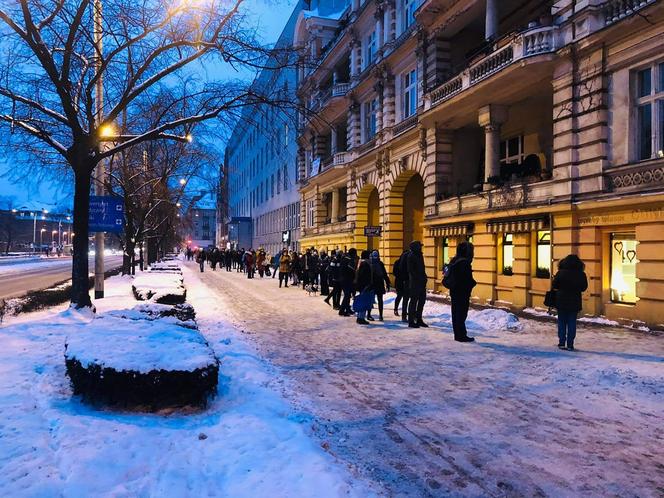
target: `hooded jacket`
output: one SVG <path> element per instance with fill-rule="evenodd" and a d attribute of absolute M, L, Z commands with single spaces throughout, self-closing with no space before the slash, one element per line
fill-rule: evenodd
<path fill-rule="evenodd" d="M 425 290 L 428 278 L 427 278 L 422 249 L 422 245 L 417 240 L 410 243 L 410 250 L 407 257 L 407 263 L 408 285 L 411 291 L 412 292 Z"/>
<path fill-rule="evenodd" d="M 559 270 L 556 274 L 552 283 L 552 287 L 556 292 L 556 310 L 564 312 L 579 312 L 582 308 L 582 294 L 588 287 L 587 277 L 582 267 L 580 267 L 571 260 L 565 258 L 560 262 Z"/>

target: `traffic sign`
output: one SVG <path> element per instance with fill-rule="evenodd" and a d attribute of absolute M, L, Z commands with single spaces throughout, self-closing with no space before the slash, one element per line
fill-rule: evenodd
<path fill-rule="evenodd" d="M 380 237 L 382 232 L 382 226 L 365 226 L 364 229 L 364 235 L 367 237 Z"/>
<path fill-rule="evenodd" d="M 123 199 L 119 197 L 105 196 L 90 196 L 89 221 L 89 232 L 122 232 L 124 220 L 124 206 Z"/>

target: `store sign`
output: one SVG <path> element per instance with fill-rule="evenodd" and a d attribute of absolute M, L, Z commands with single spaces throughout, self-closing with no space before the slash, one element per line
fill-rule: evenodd
<path fill-rule="evenodd" d="M 89 232 L 114 232 L 118 233 L 123 231 L 124 215 L 124 206 L 123 199 L 118 197 L 104 196 L 90 196 L 89 213 Z"/>
<path fill-rule="evenodd" d="M 365 226 L 364 229 L 364 235 L 367 237 L 380 237 L 382 232 L 382 227 L 380 226 Z"/>
<path fill-rule="evenodd" d="M 652 208 L 636 209 L 628 211 L 619 211 L 611 213 L 601 214 L 596 214 L 581 216 L 578 221 L 579 226 L 594 226 L 618 224 L 626 224 L 642 222 L 664 220 L 664 207 Z"/>
<path fill-rule="evenodd" d="M 291 238 L 291 233 L 288 229 L 287 231 L 282 231 L 282 243 L 285 244 L 290 244 Z"/>

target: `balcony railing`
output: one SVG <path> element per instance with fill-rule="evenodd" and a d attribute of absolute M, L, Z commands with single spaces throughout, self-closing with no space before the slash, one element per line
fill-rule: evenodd
<path fill-rule="evenodd" d="M 440 84 L 430 92 L 425 102 L 425 109 L 431 108 L 447 100 L 518 61 L 530 57 L 554 52 L 557 47 L 557 28 L 553 26 L 530 28 L 510 40 L 508 44 L 500 48 L 471 65 L 459 74 Z"/>
<path fill-rule="evenodd" d="M 394 136 L 398 135 L 414 127 L 418 123 L 418 118 L 417 114 L 415 114 L 405 119 L 393 126 L 392 131 Z"/>
<path fill-rule="evenodd" d="M 350 83 L 337 83 L 332 89 L 332 96 L 334 97 L 345 96 L 348 91 L 349 91 L 350 87 Z"/>
<path fill-rule="evenodd" d="M 641 191 L 653 188 L 662 188 L 664 185 L 664 160 L 660 159 L 656 159 L 632 164 L 610 168 L 605 173 L 609 189 L 619 191 L 636 190 Z"/>
<path fill-rule="evenodd" d="M 609 0 L 604 8 L 605 16 L 605 22 L 607 25 L 612 24 L 626 17 L 630 16 L 640 10 L 657 1 L 655 0 Z"/>
<path fill-rule="evenodd" d="M 360 155 L 374 148 L 376 144 L 376 140 L 377 139 L 373 138 L 372 139 L 356 147 L 356 152 Z"/>
<path fill-rule="evenodd" d="M 351 152 L 345 151 L 343 152 L 337 152 L 334 156 L 334 165 L 337 166 L 346 164 L 351 162 L 353 158 L 353 154 Z"/>

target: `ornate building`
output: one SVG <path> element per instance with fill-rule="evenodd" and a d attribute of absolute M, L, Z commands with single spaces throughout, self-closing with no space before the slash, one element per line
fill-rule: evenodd
<path fill-rule="evenodd" d="M 481 303 L 502 304 L 518 308 L 540 306 L 558 260 L 574 251 L 586 262 L 590 285 L 584 296 L 584 312 L 657 324 L 664 323 L 664 1 L 654 0 L 562 0 L 549 2 L 520 0 L 368 0 L 363 3 L 355 0 L 340 13 L 324 16 L 313 10 L 300 13 L 293 42 L 304 53 L 298 76 L 298 96 L 309 111 L 301 115 L 298 133 L 302 246 L 377 248 L 390 265 L 413 239 L 423 240 L 431 289 L 441 292 L 442 269 L 460 240 L 471 239 L 476 247 L 474 300 Z M 381 227 L 381 237 L 367 237 L 365 227 Z"/>

